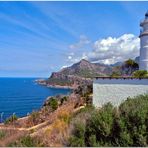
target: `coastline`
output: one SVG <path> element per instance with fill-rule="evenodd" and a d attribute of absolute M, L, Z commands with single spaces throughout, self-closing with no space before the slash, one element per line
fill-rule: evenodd
<path fill-rule="evenodd" d="M 64 85 L 66 86 L 56 85 L 45 85 L 50 88 L 55 88 L 68 89 L 75 89 L 77 87 L 69 86 Z"/>
<path fill-rule="evenodd" d="M 45 79 L 34 79 L 33 77 L 34 80 L 30 82 L 35 84 L 36 82 L 36 85 L 40 85 L 44 86 L 48 88 L 48 87 L 51 88 L 60 89 L 58 90 L 62 89 L 60 90 L 65 89 L 66 90 L 67 88 L 68 93 L 69 91 L 68 95 L 71 93 L 74 88 L 74 87 L 67 86 L 53 85 L 47 85 L 46 83 L 46 85 L 42 83 L 40 83 L 40 81 L 44 82 L 43 81 L 45 82 Z M 30 113 L 30 114 L 35 110 L 40 110 L 41 109 L 43 104 L 47 99 L 48 98 L 52 96 L 50 95 L 46 96 L 48 97 L 43 97 L 43 99 L 42 103 L 40 107 L 36 109 L 34 109 L 28 113 Z M 18 117 L 18 121 L 21 120 L 28 118 L 27 113 L 25 114 L 27 115 L 20 116 L 16 116 Z M 0 121 L 0 126 L 4 125 L 4 121 L 10 117 L 12 115 L 11 113 L 9 117 L 8 115 L 6 118 L 5 117 L 1 123 Z M 57 95 L 61 95 L 61 93 L 57 93 L 59 94 L 55 94 Z M 56 95 L 51 95 L 54 96 Z"/>
<path fill-rule="evenodd" d="M 0 130 L 1 130 L 9 134 L 3 139 L 7 142 L 5 143 L 2 142 L 3 146 L 10 144 L 14 142 L 19 141 L 19 139 L 29 136 L 34 139 L 36 138 L 40 138 L 42 142 L 44 138 L 45 133 L 50 130 L 49 136 L 47 140 L 48 140 L 50 144 L 46 146 L 56 146 L 59 135 L 61 136 L 61 129 L 63 134 L 64 133 L 66 132 L 68 127 L 68 122 L 72 115 L 74 114 L 86 106 L 85 99 L 81 99 L 82 90 L 78 87 L 77 91 L 73 90 L 70 94 L 66 95 L 59 95 L 54 97 L 52 96 L 46 98 L 43 105 L 38 109 L 40 110 L 31 113 L 27 116 L 21 117 L 13 121 L 12 119 L 9 123 L 1 123 L 0 126 Z M 86 89 L 82 93 L 86 93 L 89 88 L 81 87 Z M 55 86 L 49 85 L 45 87 L 59 87 L 58 85 Z M 64 86 L 64 88 L 72 88 L 68 86 Z M 63 144 L 60 139 L 60 143 L 63 147 Z M 8 142 L 7 139 L 11 139 Z M 63 86 L 62 86 L 59 88 L 63 88 Z M 59 131 L 58 133 L 54 131 Z M 53 140 L 52 136 L 53 137 L 55 138 Z M 22 134 L 21 136 L 19 135 Z M 1 145 L 1 141 L 0 144 Z"/>
<path fill-rule="evenodd" d="M 51 88 L 55 88 L 68 89 L 72 89 L 72 90 L 77 88 L 77 86 L 73 86 L 63 85 L 58 85 L 52 84 L 54 85 L 50 84 L 47 84 L 45 79 L 38 79 L 34 81 L 37 83 L 37 84 Z"/>

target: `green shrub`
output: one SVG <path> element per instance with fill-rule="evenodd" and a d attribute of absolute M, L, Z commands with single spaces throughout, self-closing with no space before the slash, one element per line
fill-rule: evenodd
<path fill-rule="evenodd" d="M 102 146 L 109 146 L 108 143 L 109 141 L 110 143 L 110 138 L 112 134 L 112 131 L 114 119 L 114 110 L 113 106 L 109 103 L 105 105 L 101 110 L 97 111 L 94 112 L 91 116 L 90 120 L 87 122 L 86 127 L 86 138 L 88 135 L 88 137 L 93 135 L 94 136 L 95 134 L 97 142 L 99 145 L 102 144 Z M 92 140 L 92 138 L 88 138 L 88 146 L 92 146 L 90 145 L 92 144 L 90 140 Z M 106 143 L 101 143 L 104 142 Z"/>
<path fill-rule="evenodd" d="M 33 111 L 30 115 L 30 119 L 29 117 L 30 120 L 34 125 L 38 122 L 40 115 L 38 111 Z"/>
<path fill-rule="evenodd" d="M 57 109 L 58 107 L 58 103 L 57 99 L 53 98 L 50 98 L 48 105 L 52 108 L 53 111 Z"/>
<path fill-rule="evenodd" d="M 134 72 L 133 75 L 133 76 L 137 78 L 141 78 L 148 77 L 148 72 L 145 70 L 138 70 Z"/>
<path fill-rule="evenodd" d="M 53 78 L 49 78 L 47 81 L 48 84 L 52 84 L 64 86 L 65 85 L 69 85 L 69 86 L 73 84 L 73 82 L 66 79 Z"/>
<path fill-rule="evenodd" d="M 77 123 L 79 124 L 75 124 L 75 129 L 73 135 L 69 140 L 69 146 L 70 146 L 77 147 L 75 146 L 80 147 L 84 147 L 85 145 L 85 140 L 84 142 L 85 136 L 85 125 L 82 123 Z"/>
<path fill-rule="evenodd" d="M 86 109 L 81 110 L 80 114 L 83 112 L 87 112 L 89 115 L 84 126 L 82 123 L 76 122 L 77 125 L 75 125 L 70 140 L 70 146 L 78 146 L 82 145 L 87 147 L 90 146 L 122 146 L 127 146 L 125 147 L 132 146 L 140 146 L 140 147 L 144 146 L 148 146 L 148 95 L 141 95 L 134 98 L 129 98 L 125 101 L 117 108 L 113 107 L 110 103 L 108 103 L 98 110 L 96 109 L 92 110 L 92 112 Z"/>
<path fill-rule="evenodd" d="M 0 130 L 0 139 L 4 138 L 6 134 L 4 131 Z"/>
<path fill-rule="evenodd" d="M 133 99 L 128 98 L 125 102 L 121 104 L 119 108 L 120 114 L 121 117 L 123 118 L 126 125 L 127 131 L 131 138 L 133 142 L 132 146 L 147 146 L 148 144 L 148 136 L 147 132 L 148 126 L 147 122 L 148 114 L 148 95 L 141 95 L 136 97 Z"/>
<path fill-rule="evenodd" d="M 7 124 L 12 123 L 18 119 L 18 118 L 14 113 L 13 115 L 7 118 L 4 122 L 4 124 Z"/>
<path fill-rule="evenodd" d="M 29 136 L 22 138 L 21 141 L 22 146 L 31 147 L 35 146 L 35 143 L 33 139 Z"/>
<path fill-rule="evenodd" d="M 70 138 L 69 141 L 71 147 L 85 147 L 84 139 L 83 138 L 79 138 L 74 136 Z"/>
<path fill-rule="evenodd" d="M 111 72 L 113 73 L 109 76 L 113 77 L 117 77 L 121 76 L 121 73 L 119 72 Z"/>
<path fill-rule="evenodd" d="M 36 139 L 33 139 L 33 138 L 29 136 L 24 136 L 26 137 L 22 137 L 19 141 L 16 141 L 8 145 L 10 147 L 42 147 L 45 145 L 41 144 L 41 142 Z"/>

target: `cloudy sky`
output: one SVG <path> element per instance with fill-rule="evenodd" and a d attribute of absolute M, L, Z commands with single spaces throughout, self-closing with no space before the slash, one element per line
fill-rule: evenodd
<path fill-rule="evenodd" d="M 144 15 L 147 10 L 148 2 L 0 2 L 0 77 L 48 77 L 52 71 L 57 71 L 63 67 L 68 66 L 84 58 L 92 62 L 101 62 L 106 64 L 110 64 L 130 58 L 134 58 L 139 55 L 139 38 L 138 38 L 140 30 L 139 23 L 144 17 Z"/>

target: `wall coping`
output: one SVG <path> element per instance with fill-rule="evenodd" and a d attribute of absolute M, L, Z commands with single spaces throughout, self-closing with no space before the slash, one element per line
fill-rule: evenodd
<path fill-rule="evenodd" d="M 98 79 L 120 79 L 125 80 L 129 79 L 132 80 L 137 79 L 135 80 L 140 79 L 138 80 L 144 79 L 148 79 L 148 78 L 138 78 L 129 76 L 117 77 L 103 76 L 97 76 L 93 78 L 97 80 Z"/>

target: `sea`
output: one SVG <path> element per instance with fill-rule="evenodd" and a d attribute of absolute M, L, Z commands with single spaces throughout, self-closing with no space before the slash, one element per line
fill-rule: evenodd
<path fill-rule="evenodd" d="M 67 95 L 72 91 L 69 89 L 55 88 L 51 88 L 37 84 L 35 81 L 38 78 L 0 78 L 0 122 L 4 122 L 6 119 L 7 118 L 13 114 L 17 115 L 19 117 L 23 117 L 32 112 L 32 111 L 36 111 L 40 109 L 48 96 L 53 96 L 61 94 Z"/>

